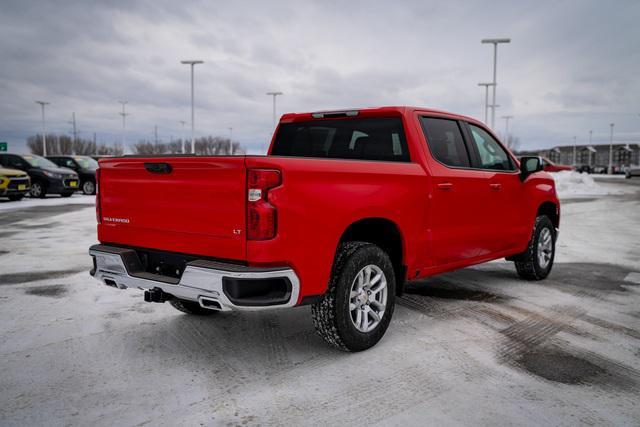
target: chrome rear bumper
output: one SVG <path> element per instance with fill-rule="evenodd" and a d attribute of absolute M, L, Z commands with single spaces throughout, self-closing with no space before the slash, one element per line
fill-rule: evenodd
<path fill-rule="evenodd" d="M 197 260 L 189 262 L 180 278 L 172 278 L 142 271 L 138 268 L 139 262 L 134 250 L 106 245 L 94 245 L 88 250 L 94 261 L 94 268 L 90 271 L 93 277 L 106 285 L 120 289 L 133 288 L 144 290 L 153 290 L 157 289 L 176 298 L 195 301 L 205 308 L 224 311 L 235 310 L 261 310 L 294 307 L 297 303 L 300 291 L 299 279 L 291 268 L 255 268 L 203 260 Z M 231 301 L 232 297 L 226 294 L 223 282 L 225 278 L 251 281 L 285 279 L 290 283 L 290 290 L 285 296 L 286 300 L 265 304 L 256 303 L 246 304 Z"/>

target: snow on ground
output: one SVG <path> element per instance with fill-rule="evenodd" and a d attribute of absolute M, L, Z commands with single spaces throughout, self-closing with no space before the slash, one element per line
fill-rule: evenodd
<path fill-rule="evenodd" d="M 577 171 L 561 171 L 559 172 L 551 173 L 556 183 L 556 190 L 560 199 L 596 196 L 611 194 L 612 190 L 608 189 L 596 182 L 594 180 L 589 174 L 576 172 Z"/>
<path fill-rule="evenodd" d="M 46 207 L 51 206 L 56 206 L 72 204 L 80 204 L 95 205 L 95 196 L 88 196 L 77 193 L 69 197 L 65 198 L 57 195 L 52 195 L 42 199 L 26 197 L 19 201 L 12 201 L 0 199 L 0 212 L 5 211 L 29 208 L 42 206 Z"/>
<path fill-rule="evenodd" d="M 140 290 L 119 290 L 100 285 L 87 274 L 92 264 L 86 250 L 95 240 L 95 214 L 90 205 L 55 206 L 0 212 L 0 425 L 320 425 L 637 425 L 640 415 L 640 289 L 635 278 L 640 274 L 640 184 L 624 182 L 611 185 L 634 186 L 634 195 L 575 199 L 563 204 L 557 260 L 549 279 L 537 283 L 518 280 L 511 262 L 498 261 L 449 273 L 413 284 L 398 301 L 389 331 L 377 346 L 365 352 L 349 354 L 329 349 L 314 331 L 308 306 L 289 310 L 246 313 L 221 313 L 208 317 L 186 316 L 166 304 L 144 303 Z"/>

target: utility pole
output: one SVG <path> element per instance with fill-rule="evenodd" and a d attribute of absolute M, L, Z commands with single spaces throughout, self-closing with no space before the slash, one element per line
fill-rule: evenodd
<path fill-rule="evenodd" d="M 129 102 L 125 100 L 123 101 L 117 101 L 122 104 L 122 111 L 118 114 L 122 116 L 122 141 L 123 149 L 125 145 L 125 141 L 126 121 L 126 116 L 130 114 L 126 113 L 125 112 L 125 105 Z"/>
<path fill-rule="evenodd" d="M 492 98 L 492 102 L 491 109 L 492 107 L 491 122 L 491 128 L 494 129 L 495 127 L 495 119 L 496 97 L 497 75 L 497 48 L 498 44 L 503 43 L 510 43 L 511 39 L 507 38 L 501 39 L 482 39 L 481 42 L 483 44 L 493 44 L 494 49 L 493 62 L 493 83 L 492 91 L 493 93 Z"/>
<path fill-rule="evenodd" d="M 78 141 L 78 131 L 76 127 L 76 113 L 74 112 L 72 113 L 71 114 L 71 120 L 69 123 L 74 126 L 73 127 L 73 144 L 72 151 L 73 149 L 75 154 L 75 148 L 76 144 Z"/>
<path fill-rule="evenodd" d="M 509 120 L 514 118 L 514 116 L 512 115 L 505 115 L 507 116 L 502 116 L 503 119 L 505 119 L 505 135 L 504 140 L 507 146 L 507 148 L 511 148 L 511 142 L 509 138 Z"/>
<path fill-rule="evenodd" d="M 195 127 L 194 123 L 195 119 L 194 110 L 194 69 L 195 65 L 205 63 L 201 60 L 184 60 L 180 62 L 186 65 L 190 65 L 191 77 L 191 152 L 195 155 Z"/>
<path fill-rule="evenodd" d="M 35 101 L 36 103 L 41 105 L 42 115 L 42 140 L 43 152 L 43 156 L 47 156 L 46 143 L 46 138 L 45 134 L 46 134 L 45 113 L 45 106 L 50 104 L 49 102 L 41 101 Z"/>
<path fill-rule="evenodd" d="M 276 123 L 276 97 L 280 95 L 283 95 L 283 93 L 278 91 L 274 91 L 272 92 L 267 92 L 266 94 L 273 97 L 273 125 L 275 129 Z"/>
<path fill-rule="evenodd" d="M 610 138 L 609 157 L 609 161 L 608 174 L 613 174 L 613 164 L 612 160 L 613 152 L 613 141 L 614 123 L 610 123 Z"/>
<path fill-rule="evenodd" d="M 178 122 L 181 123 L 182 127 L 181 143 L 181 150 L 182 154 L 185 154 L 185 145 L 184 130 L 186 122 L 187 121 L 182 120 Z"/>
<path fill-rule="evenodd" d="M 484 122 L 487 126 L 488 116 L 489 100 L 488 95 L 489 87 L 494 85 L 493 84 L 493 83 L 488 82 L 490 83 L 478 83 L 478 86 L 483 86 L 485 87 L 485 91 L 484 112 Z"/>

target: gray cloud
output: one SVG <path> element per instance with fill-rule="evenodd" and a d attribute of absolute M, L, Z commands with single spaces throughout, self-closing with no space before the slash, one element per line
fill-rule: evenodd
<path fill-rule="evenodd" d="M 52 102 L 47 111 L 49 130 L 69 132 L 68 120 L 74 110 L 84 136 L 97 132 L 99 141 L 110 142 L 120 139 L 119 99 L 129 99 L 128 141 L 151 137 L 154 125 L 158 125 L 163 140 L 182 135 L 180 120 L 189 120 L 189 69 L 178 61 L 192 57 L 206 60 L 196 71 L 197 133 L 227 135 L 229 126 L 234 128 L 234 136 L 255 151 L 264 149 L 272 131 L 271 104 L 265 92 L 276 89 L 286 93 L 278 99 L 280 112 L 349 107 L 403 104 L 429 106 L 482 118 L 483 93 L 476 83 L 491 79 L 491 48 L 479 43 L 483 37 L 511 36 L 512 44 L 500 47 L 498 78 L 498 115 L 516 115 L 511 127 L 527 147 L 548 146 L 570 142 L 574 134 L 584 141 L 592 128 L 595 142 L 605 142 L 610 122 L 616 122 L 616 134 L 620 140 L 640 141 L 640 83 L 636 77 L 640 64 L 639 2 L 628 0 L 616 1 L 615 6 L 599 1 L 492 2 L 452 1 L 250 2 L 175 2 L 165 1 L 57 2 L 4 0 L 0 17 L 0 94 L 0 136 L 22 151 L 25 137 L 41 129 L 37 98 Z"/>

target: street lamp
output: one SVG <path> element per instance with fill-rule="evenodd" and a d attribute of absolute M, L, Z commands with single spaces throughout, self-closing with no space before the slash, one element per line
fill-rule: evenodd
<path fill-rule="evenodd" d="M 126 121 L 126 116 L 130 114 L 125 112 L 125 105 L 129 102 L 125 100 L 123 101 L 117 101 L 122 104 L 122 111 L 118 114 L 122 116 L 122 145 L 124 149 L 125 143 Z"/>
<path fill-rule="evenodd" d="M 574 167 L 576 166 L 577 146 L 576 147 L 577 141 L 577 136 L 573 136 L 573 163 L 572 163 Z"/>
<path fill-rule="evenodd" d="M 488 109 L 489 105 L 488 100 L 488 93 L 489 87 L 494 85 L 493 83 L 489 82 L 487 83 L 478 83 L 478 86 L 483 86 L 485 87 L 485 91 L 484 112 L 484 122 L 486 126 L 488 119 Z"/>
<path fill-rule="evenodd" d="M 185 144 L 184 133 L 184 129 L 186 122 L 187 121 L 182 120 L 178 122 L 181 123 L 182 127 L 181 143 L 181 151 L 183 155 L 185 152 Z"/>
<path fill-rule="evenodd" d="M 275 129 L 276 121 L 276 97 L 280 95 L 283 95 L 283 93 L 278 91 L 273 91 L 275 92 L 267 92 L 266 94 L 273 97 L 273 123 Z"/>
<path fill-rule="evenodd" d="M 194 155 L 195 153 L 195 146 L 194 127 L 195 129 L 194 122 L 194 66 L 198 64 L 202 64 L 205 62 L 201 60 L 184 60 L 180 62 L 186 65 L 190 65 L 191 69 L 191 150 Z"/>
<path fill-rule="evenodd" d="M 481 42 L 483 44 L 493 44 L 494 48 L 493 67 L 493 90 L 492 101 L 491 128 L 493 129 L 495 125 L 495 117 L 496 97 L 497 75 L 497 45 L 501 43 L 510 43 L 511 40 L 508 38 L 503 38 L 499 39 L 498 38 L 494 39 L 482 39 Z"/>
<path fill-rule="evenodd" d="M 41 105 L 42 115 L 42 129 L 43 131 L 42 136 L 43 156 L 47 156 L 46 145 L 46 140 L 45 133 L 46 135 L 45 116 L 45 106 L 50 104 L 49 102 L 41 101 L 35 101 L 36 103 Z"/>
<path fill-rule="evenodd" d="M 514 116 L 510 115 L 506 115 L 501 117 L 504 119 L 505 119 L 505 142 L 508 148 L 512 148 L 510 146 L 511 144 L 509 138 L 509 120 L 514 118 Z"/>
<path fill-rule="evenodd" d="M 613 151 L 613 139 L 614 123 L 610 123 L 610 136 L 609 163 L 608 172 L 610 175 L 613 174 L 613 165 L 612 161 Z"/>

